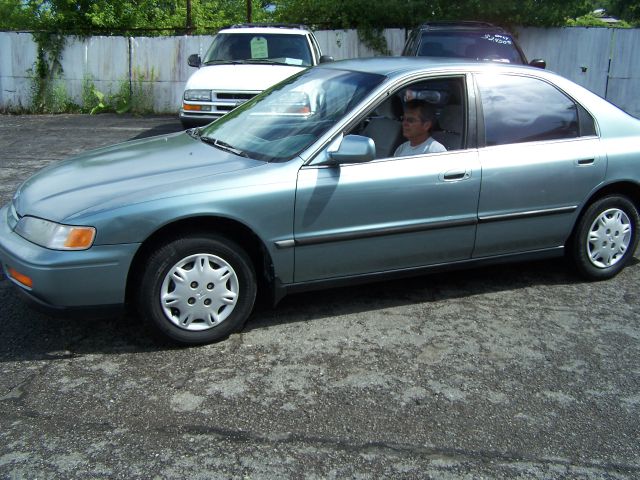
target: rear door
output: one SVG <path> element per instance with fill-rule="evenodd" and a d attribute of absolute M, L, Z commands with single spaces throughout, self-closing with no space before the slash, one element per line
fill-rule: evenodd
<path fill-rule="evenodd" d="M 482 169 L 482 184 L 478 214 L 479 220 L 476 243 L 473 256 L 479 257 L 537 250 L 562 246 L 570 233 L 577 215 L 577 209 L 596 185 L 604 179 L 607 158 L 602 152 L 592 119 L 582 107 L 553 85 L 541 79 L 519 75 L 478 74 L 476 78 L 483 112 L 484 128 L 480 135 L 486 145 L 478 150 Z"/>

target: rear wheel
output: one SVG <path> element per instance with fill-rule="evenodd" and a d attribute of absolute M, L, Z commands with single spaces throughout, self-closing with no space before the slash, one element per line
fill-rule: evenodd
<path fill-rule="evenodd" d="M 638 241 L 637 231 L 640 221 L 637 209 L 629 199 L 623 196 L 613 195 L 602 198 L 595 202 L 588 208 L 579 221 L 573 241 L 572 250 L 573 259 L 580 273 L 588 279 L 597 280 L 610 278 L 616 275 L 628 262 L 634 254 Z"/>
<path fill-rule="evenodd" d="M 166 243 L 152 253 L 143 273 L 138 299 L 138 307 L 147 320 L 169 339 L 185 344 L 203 344 L 225 338 L 230 334 L 241 329 L 252 310 L 256 295 L 256 277 L 251 261 L 245 252 L 235 243 L 223 237 L 201 234 L 176 239 Z"/>

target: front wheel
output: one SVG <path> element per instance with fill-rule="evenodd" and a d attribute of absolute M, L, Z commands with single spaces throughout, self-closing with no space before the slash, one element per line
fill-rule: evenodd
<path fill-rule="evenodd" d="M 613 277 L 625 266 L 634 254 L 638 241 L 637 230 L 640 223 L 638 212 L 634 204 L 627 197 L 616 195 L 611 195 L 594 202 L 586 211 L 579 220 L 573 240 L 572 251 L 573 260 L 580 273 L 587 278 L 593 280 L 600 280 Z"/>
<path fill-rule="evenodd" d="M 252 310 L 256 295 L 256 276 L 251 262 L 246 253 L 232 241 L 213 235 L 200 234 L 176 239 L 166 243 L 153 252 L 144 268 L 138 298 L 138 307 L 147 320 L 163 334 L 172 340 L 184 344 L 202 344 L 225 338 L 230 334 L 241 329 Z"/>

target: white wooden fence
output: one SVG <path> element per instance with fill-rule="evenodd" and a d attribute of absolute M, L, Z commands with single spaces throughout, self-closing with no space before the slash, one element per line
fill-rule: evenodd
<path fill-rule="evenodd" d="M 92 37 L 82 40 L 73 37 L 68 39 L 62 58 L 63 80 L 67 93 L 77 103 L 82 103 L 82 82 L 90 78 L 98 90 L 107 93 L 115 93 L 124 82 L 141 82 L 153 96 L 153 107 L 156 112 L 177 112 L 183 88 L 193 68 L 187 66 L 187 56 L 192 53 L 204 53 L 211 41 L 211 36 L 176 36 L 172 37 Z M 578 28 L 521 28 L 515 32 L 528 58 L 545 58 L 548 68 L 586 87 L 640 118 L 640 29 Z M 29 105 L 31 100 L 31 74 L 36 58 L 36 46 L 30 33 L 0 32 L 0 110 L 10 110 Z M 360 42 L 356 30 L 316 31 L 317 38 L 324 53 L 339 59 L 370 56 L 375 54 Z M 383 32 L 392 55 L 400 55 L 405 39 L 405 31 L 401 29 L 388 29 Z"/>

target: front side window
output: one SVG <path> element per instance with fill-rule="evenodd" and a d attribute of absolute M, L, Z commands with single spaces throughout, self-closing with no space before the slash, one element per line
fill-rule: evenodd
<path fill-rule="evenodd" d="M 573 101 L 553 86 L 539 79 L 509 75 L 478 74 L 476 78 L 480 93 L 484 118 L 485 134 L 485 144 L 488 146 L 537 141 L 574 138 L 579 136 L 578 108 Z"/>
<path fill-rule="evenodd" d="M 451 76 L 417 81 L 404 86 L 364 115 L 363 119 L 347 133 L 365 136 L 373 139 L 376 149 L 376 158 L 401 157 L 429 153 L 437 153 L 464 148 L 466 99 L 464 77 Z"/>
<path fill-rule="evenodd" d="M 221 33 L 216 36 L 204 58 L 203 64 L 208 65 L 218 63 L 277 63 L 301 66 L 312 66 L 312 57 L 309 43 L 304 35 L 276 34 Z"/>
<path fill-rule="evenodd" d="M 271 88 L 203 129 L 199 134 L 202 139 L 217 146 L 251 158 L 269 161 L 283 161 L 293 157 L 309 146 L 345 116 L 377 86 L 387 77 L 381 75 L 324 68 L 314 68 L 293 76 Z"/>

